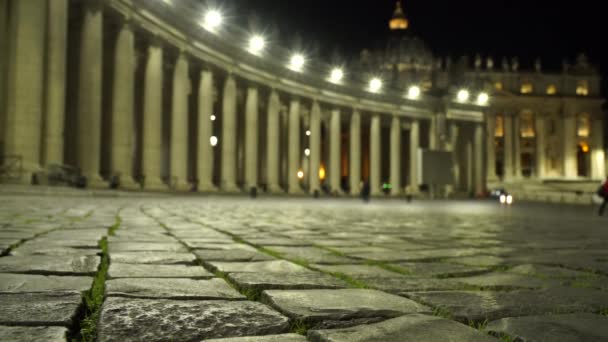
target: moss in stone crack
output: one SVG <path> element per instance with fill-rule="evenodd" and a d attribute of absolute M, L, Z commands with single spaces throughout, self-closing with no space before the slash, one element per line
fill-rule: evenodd
<path fill-rule="evenodd" d="M 604 316 L 608 316 L 608 308 L 605 308 L 601 310 L 600 309 L 599 314 Z"/>
<path fill-rule="evenodd" d="M 446 308 L 439 306 L 433 310 L 433 315 L 436 316 L 452 320 L 453 318 L 453 316 L 451 312 Z"/>
<path fill-rule="evenodd" d="M 102 251 L 102 256 L 98 271 L 94 279 L 91 289 L 83 293 L 83 298 L 85 306 L 84 311 L 84 317 L 80 324 L 80 336 L 76 339 L 84 342 L 95 341 L 97 334 L 97 325 L 102 305 L 104 300 L 105 282 L 109 265 L 109 260 L 107 242 L 107 238 L 104 237 L 99 243 L 99 245 Z"/>
<path fill-rule="evenodd" d="M 110 226 L 108 231 L 108 235 L 111 236 L 115 236 L 115 233 L 116 231 L 120 226 L 122 222 L 122 220 L 119 214 L 117 214 L 116 219 L 114 225 Z"/>
<path fill-rule="evenodd" d="M 365 264 L 379 267 L 386 270 L 404 275 L 410 276 L 414 274 L 413 273 L 405 268 L 383 262 L 370 260 L 366 260 Z"/>
<path fill-rule="evenodd" d="M 293 333 L 306 336 L 307 332 L 312 327 L 304 321 L 300 319 L 294 319 L 290 324 L 290 331 Z"/>
<path fill-rule="evenodd" d="M 257 247 L 258 251 L 269 255 L 275 258 L 280 259 L 285 259 L 282 253 L 280 253 L 271 249 L 270 249 L 263 247 Z"/>
<path fill-rule="evenodd" d="M 480 322 L 472 320 L 468 320 L 468 325 L 472 328 L 476 329 L 480 331 L 485 331 L 485 329 L 487 326 L 489 322 L 488 319 L 483 320 L 485 321 Z"/>
<path fill-rule="evenodd" d="M 366 289 L 371 287 L 365 283 L 359 280 L 353 278 L 343 273 L 337 272 L 323 272 L 329 274 L 347 283 L 353 287 L 356 288 Z"/>

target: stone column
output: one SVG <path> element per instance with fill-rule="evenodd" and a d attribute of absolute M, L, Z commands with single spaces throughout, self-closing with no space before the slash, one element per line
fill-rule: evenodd
<path fill-rule="evenodd" d="M 603 121 L 600 119 L 592 119 L 591 128 L 592 128 L 591 137 L 591 167 L 591 178 L 595 180 L 603 180 L 606 178 L 605 159 L 605 153 L 603 148 L 604 144 L 603 133 Z"/>
<path fill-rule="evenodd" d="M 391 190 L 391 195 L 396 196 L 401 195 L 401 125 L 401 121 L 397 116 L 393 116 L 391 124 L 390 143 L 390 153 L 391 157 L 390 164 L 390 182 L 392 187 Z"/>
<path fill-rule="evenodd" d="M 419 122 L 416 120 L 412 120 L 410 127 L 410 175 L 409 180 L 410 194 L 414 194 L 418 193 L 419 186 L 418 171 L 419 166 L 418 163 L 419 137 Z"/>
<path fill-rule="evenodd" d="M 350 192 L 352 196 L 360 193 L 361 173 L 361 117 L 359 111 L 355 109 L 352 114 L 350 126 L 350 176 L 349 174 L 350 182 Z"/>
<path fill-rule="evenodd" d="M 67 38 L 68 16 L 68 5 L 67 0 L 54 0 L 52 1 L 47 1 L 48 6 L 47 17 L 47 36 L 46 48 L 47 50 L 45 106 L 46 110 L 44 140 L 44 163 L 47 165 L 54 163 L 63 164 L 65 103 Z"/>
<path fill-rule="evenodd" d="M 170 179 L 171 189 L 179 191 L 186 191 L 190 189 L 190 185 L 188 181 L 188 98 L 190 91 L 189 68 L 187 59 L 182 51 L 177 59 L 173 76 L 173 93 L 171 119 L 171 132 Z"/>
<path fill-rule="evenodd" d="M 101 187 L 106 185 L 99 174 L 100 168 L 101 138 L 102 82 L 103 47 L 103 16 L 101 4 L 94 2 L 84 4 L 84 18 L 81 32 L 79 80 L 78 109 L 78 159 L 83 174 L 87 179 L 88 187 Z"/>
<path fill-rule="evenodd" d="M 370 135 L 370 192 L 372 196 L 377 196 L 381 194 L 381 137 L 380 118 L 378 114 L 374 114 L 371 120 Z"/>
<path fill-rule="evenodd" d="M 340 110 L 335 109 L 331 111 L 330 128 L 330 162 L 329 164 L 330 188 L 332 192 L 341 192 L 340 187 L 341 170 L 340 165 L 341 137 Z"/>
<path fill-rule="evenodd" d="M 22 158 L 22 167 L 25 172 L 21 174 L 20 183 L 30 183 L 32 173 L 40 167 L 40 130 L 42 117 L 44 74 L 44 48 L 46 9 L 46 2 L 30 1 L 11 1 L 10 6 L 9 21 L 11 25 L 8 31 L 9 39 L 8 52 L 8 72 L 5 127 L 5 140 L 4 155 L 9 156 L 18 156 Z"/>
<path fill-rule="evenodd" d="M 280 141 L 279 130 L 279 124 L 280 102 L 278 94 L 274 88 L 270 94 L 268 102 L 267 134 L 267 188 L 270 193 L 278 193 L 282 191 L 279 185 L 279 145 Z"/>
<path fill-rule="evenodd" d="M 214 98 L 213 97 L 213 73 L 207 70 L 201 71 L 198 99 L 198 131 L 197 172 L 198 186 L 197 188 L 199 192 L 206 192 L 215 191 L 216 189 L 213 183 L 214 155 L 214 147 L 210 144 L 210 139 L 212 135 L 212 124 L 211 117 L 213 113 Z"/>
<path fill-rule="evenodd" d="M 247 90 L 245 121 L 245 190 L 248 191 L 253 187 L 258 188 L 258 89 L 252 86 L 250 86 Z"/>
<path fill-rule="evenodd" d="M 514 135 L 513 126 L 513 116 L 509 115 L 505 112 L 504 117 L 504 169 L 503 173 L 505 182 L 508 182 L 512 180 L 514 175 L 513 168 L 513 150 L 514 144 L 513 139 Z"/>
<path fill-rule="evenodd" d="M 486 175 L 488 182 L 497 182 L 496 163 L 495 138 L 496 122 L 496 117 L 495 113 L 486 113 L 486 128 L 487 126 L 486 135 Z"/>
<path fill-rule="evenodd" d="M 310 191 L 312 194 L 316 190 L 320 190 L 320 179 L 319 175 L 321 151 L 321 109 L 319 104 L 316 100 L 312 103 L 310 122 L 310 129 L 311 133 L 310 138 L 310 158 L 309 179 Z"/>
<path fill-rule="evenodd" d="M 8 80 L 7 76 L 8 72 L 7 68 L 7 64 L 9 57 L 9 42 L 8 44 L 9 33 L 7 28 L 8 16 L 8 0 L 0 0 L 0 29 L 0 54 L 0 153 L 4 153 L 4 146 L 6 130 L 6 114 L 7 116 L 6 100 L 7 84 Z"/>
<path fill-rule="evenodd" d="M 144 189 L 149 190 L 165 190 L 168 188 L 161 179 L 161 157 L 162 135 L 162 118 L 163 96 L 162 88 L 163 82 L 163 48 L 154 41 L 148 48 L 148 58 L 145 71 L 144 92 L 143 117 L 142 167 L 144 178 Z"/>
<path fill-rule="evenodd" d="M 452 122 L 450 126 L 451 147 L 453 163 L 453 167 L 454 187 L 455 190 L 461 190 L 460 168 L 461 162 L 459 156 L 458 150 L 459 128 L 457 122 Z"/>
<path fill-rule="evenodd" d="M 474 188 L 474 179 L 473 164 L 474 166 L 473 160 L 474 156 L 473 155 L 473 148 L 472 143 L 469 139 L 466 144 L 466 172 L 467 194 L 473 194 L 475 189 Z"/>
<path fill-rule="evenodd" d="M 288 157 L 288 192 L 291 194 L 297 194 L 302 192 L 299 179 L 298 179 L 297 175 L 300 165 L 300 157 L 301 153 L 300 148 L 300 104 L 299 100 L 295 98 L 291 100 L 289 111 L 289 136 L 288 140 L 289 144 Z"/>
<path fill-rule="evenodd" d="M 576 156 L 576 116 L 567 114 L 564 118 L 564 177 L 571 179 L 576 178 L 578 175 L 577 165 L 578 163 Z"/>
<path fill-rule="evenodd" d="M 437 125 L 437 119 L 436 115 L 433 114 L 429 123 L 429 149 L 432 150 L 436 150 L 438 147 Z"/>
<path fill-rule="evenodd" d="M 484 151 L 483 147 L 484 141 L 484 129 L 483 124 L 476 124 L 475 126 L 474 137 L 475 141 L 474 142 L 475 163 L 474 167 L 475 187 L 475 194 L 479 196 L 485 193 L 486 184 L 485 180 L 483 167 L 484 163 Z"/>
<path fill-rule="evenodd" d="M 535 120 L 536 153 L 536 176 L 539 180 L 545 178 L 546 154 L 546 139 L 545 118 L 537 114 Z"/>
<path fill-rule="evenodd" d="M 132 176 L 133 164 L 134 133 L 134 102 L 135 80 L 135 64 L 134 35 L 129 23 L 124 22 L 120 31 L 116 43 L 114 63 L 114 70 L 112 106 L 112 136 L 111 157 L 112 175 L 119 178 L 119 183 L 122 188 L 134 189 L 138 187 Z"/>
<path fill-rule="evenodd" d="M 237 101 L 237 88 L 235 80 L 232 75 L 228 75 L 224 85 L 223 100 L 223 123 L 221 139 L 219 143 L 221 147 L 222 154 L 221 173 L 221 187 L 224 192 L 239 192 L 236 183 L 236 160 L 237 146 L 236 139 L 237 125 L 236 121 Z"/>
<path fill-rule="evenodd" d="M 514 175 L 515 179 L 522 179 L 521 151 L 521 120 L 517 112 L 514 118 L 514 141 L 513 139 L 514 145 Z"/>

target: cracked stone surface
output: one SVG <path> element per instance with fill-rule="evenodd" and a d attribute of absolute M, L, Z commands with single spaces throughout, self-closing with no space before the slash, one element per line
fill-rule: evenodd
<path fill-rule="evenodd" d="M 170 340 L 187 341 L 194 341 L 213 338 L 279 334 L 289 331 L 288 318 L 262 304 L 248 301 L 186 301 L 115 298 L 111 297 L 104 303 L 100 319 L 99 334 L 99 341 L 166 341 Z"/>
<path fill-rule="evenodd" d="M 308 332 L 309 340 L 315 342 L 350 342 L 375 341 L 392 342 L 415 341 L 461 341 L 498 342 L 498 340 L 468 326 L 450 320 L 428 315 L 418 314 L 409 314 L 400 317 L 391 319 L 378 323 L 371 324 L 339 329 L 321 330 L 313 330 Z"/>
<path fill-rule="evenodd" d="M 99 267 L 104 237 L 107 241 L 109 265 L 103 313 L 99 322 L 99 340 L 193 341 L 236 338 L 242 341 L 338 340 L 390 341 L 391 336 L 415 336 L 414 340 L 486 340 L 500 334 L 541 341 L 540 333 L 559 332 L 559 337 L 548 340 L 605 340 L 605 313 L 608 306 L 608 231 L 605 220 L 577 206 L 518 203 L 507 210 L 492 201 L 399 201 L 375 199 L 366 204 L 358 200 L 260 197 L 256 200 L 236 197 L 127 193 L 116 196 L 79 195 L 35 196 L 7 195 L 0 190 L 0 334 L 18 334 L 32 327 L 31 336 L 57 329 L 62 337 L 83 304 L 81 291 L 88 290 Z M 489 321 L 488 329 L 481 332 L 468 327 L 470 321 L 478 324 Z M 284 335 L 307 329 L 309 336 Z M 36 340 L 54 340 L 52 336 Z"/>
<path fill-rule="evenodd" d="M 76 314 L 77 309 L 81 302 L 81 297 L 80 293 L 74 292 L 56 292 L 54 293 L 4 293 L 0 294 L 0 325 L 56 325 L 69 326 L 72 322 Z"/>
<path fill-rule="evenodd" d="M 429 308 L 408 299 L 374 290 L 362 289 L 340 289 L 338 290 L 268 290 L 263 292 L 262 300 L 292 318 L 302 320 L 310 323 L 317 327 L 333 327 L 348 326 L 355 322 L 360 324 L 398 316 L 408 313 L 430 313 Z"/>
<path fill-rule="evenodd" d="M 68 329 L 63 327 L 18 327 L 0 326 L 0 341 L 7 341 L 34 342 L 40 341 L 57 342 L 65 342 Z"/>
<path fill-rule="evenodd" d="M 184 279 L 162 278 L 149 278 L 145 280 L 134 278 L 123 278 L 121 279 L 110 280 L 106 282 L 106 294 L 111 297 L 115 296 L 145 298 L 191 299 L 244 299 L 246 298 L 228 285 L 224 280 L 216 278 L 207 280 Z"/>
<path fill-rule="evenodd" d="M 0 293 L 6 292 L 13 293 L 38 292 L 65 292 L 76 291 L 80 292 L 89 290 L 93 281 L 92 277 L 57 276 L 28 275 L 24 274 L 4 274 L 0 273 Z"/>
<path fill-rule="evenodd" d="M 112 263 L 108 271 L 108 276 L 111 278 L 211 278 L 215 276 L 200 266 L 176 265 L 160 265 L 138 264 L 130 264 Z"/>
<path fill-rule="evenodd" d="M 26 273 L 49 274 L 76 275 L 93 275 L 97 270 L 100 260 L 98 256 L 9 256 L 0 258 L 0 272 L 9 273 Z"/>
<path fill-rule="evenodd" d="M 604 341 L 608 340 L 608 317 L 600 315 L 580 313 L 576 314 L 532 316 L 514 318 L 510 317 L 491 322 L 486 326 L 485 330 L 499 336 L 504 335 L 508 336 L 514 339 L 525 341 Z"/>

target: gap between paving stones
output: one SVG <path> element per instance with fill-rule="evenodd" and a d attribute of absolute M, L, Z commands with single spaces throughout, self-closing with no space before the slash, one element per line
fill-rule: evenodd
<path fill-rule="evenodd" d="M 101 250 L 101 260 L 90 290 L 86 291 L 82 294 L 83 304 L 80 310 L 76 324 L 68 331 L 68 340 L 73 341 L 92 342 L 97 340 L 97 327 L 102 306 L 105 300 L 105 282 L 110 263 L 108 248 L 108 236 L 114 236 L 117 229 L 119 229 L 122 222 L 120 214 L 123 208 L 120 208 L 115 217 L 115 223 L 108 228 L 108 235 L 102 237 L 99 242 L 99 246 Z M 92 211 L 90 211 L 88 216 L 92 215 Z"/>

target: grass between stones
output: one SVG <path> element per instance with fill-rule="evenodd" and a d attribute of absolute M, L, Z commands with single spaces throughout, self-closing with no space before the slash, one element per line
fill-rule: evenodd
<path fill-rule="evenodd" d="M 291 321 L 290 326 L 290 332 L 301 335 L 306 336 L 309 329 L 313 328 L 312 327 L 311 325 L 300 319 L 296 319 Z"/>
<path fill-rule="evenodd" d="M 77 324 L 76 331 L 80 333 L 74 333 L 70 340 L 73 341 L 93 342 L 97 340 L 97 327 L 102 306 L 105 299 L 105 283 L 110 262 L 109 258 L 107 237 L 103 237 L 99 242 L 99 246 L 101 250 L 101 261 L 97 272 L 94 278 L 91 289 L 83 293 L 84 307 L 81 320 Z M 119 214 L 120 210 L 116 217 L 115 222 L 112 226 L 108 228 L 108 236 L 114 236 L 116 231 L 120 226 L 122 221 Z"/>

